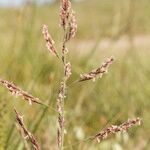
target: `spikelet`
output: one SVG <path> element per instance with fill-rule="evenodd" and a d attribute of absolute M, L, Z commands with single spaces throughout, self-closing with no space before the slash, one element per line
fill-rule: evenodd
<path fill-rule="evenodd" d="M 80 77 L 79 82 L 90 80 L 96 81 L 95 80 L 97 76 L 101 77 L 106 73 L 107 73 L 109 67 L 112 63 L 114 60 L 114 58 L 112 57 L 110 58 L 108 58 L 98 69 L 94 70 L 93 70 L 90 72 L 85 74 L 81 74 Z"/>
<path fill-rule="evenodd" d="M 24 140 L 29 140 L 32 144 L 33 148 L 36 150 L 40 150 L 40 148 L 38 144 L 38 143 L 33 135 L 33 134 L 30 133 L 25 126 L 23 120 L 23 116 L 20 115 L 16 110 L 17 109 L 14 109 L 16 116 L 16 120 L 18 125 L 20 129 L 23 133 L 24 137 L 23 136 Z"/>
<path fill-rule="evenodd" d="M 109 137 L 107 136 L 113 135 L 111 134 L 115 134 L 119 132 L 124 132 L 131 128 L 132 127 L 137 125 L 141 125 L 141 119 L 139 118 L 135 118 L 137 119 L 130 119 L 126 122 L 123 123 L 123 124 L 116 126 L 118 125 L 112 125 L 109 127 L 103 130 L 97 134 L 93 137 L 92 138 L 92 139 L 96 139 L 99 143 L 100 142 L 105 139 Z"/>
<path fill-rule="evenodd" d="M 72 73 L 71 72 L 71 65 L 69 61 L 68 63 L 66 63 L 64 67 L 65 75 L 66 79 L 69 79 Z"/>

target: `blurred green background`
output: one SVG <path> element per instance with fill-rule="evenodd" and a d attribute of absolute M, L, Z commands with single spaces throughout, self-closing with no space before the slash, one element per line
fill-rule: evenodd
<path fill-rule="evenodd" d="M 80 74 L 98 67 L 107 57 L 114 56 L 116 61 L 110 68 L 108 74 L 94 82 L 90 81 L 73 85 L 68 88 L 68 93 L 65 105 L 66 124 L 65 149 L 72 150 L 150 150 L 150 118 L 149 120 L 150 113 L 150 56 L 150 9 L 149 0 L 85 0 L 78 2 L 73 2 L 72 4 L 77 16 L 78 28 L 77 36 L 73 40 L 69 42 L 68 47 L 70 54 L 70 60 L 72 64 L 73 74 L 69 82 L 71 83 L 78 78 Z M 56 141 L 56 126 L 57 114 L 52 108 L 56 108 L 56 100 L 59 86 L 63 73 L 61 63 L 53 56 L 49 54 L 45 46 L 45 42 L 41 33 L 41 28 L 43 24 L 47 24 L 50 32 L 56 44 L 58 51 L 60 52 L 62 42 L 62 31 L 59 25 L 59 3 L 57 2 L 50 5 L 36 5 L 36 3 L 29 3 L 26 5 L 18 7 L 0 7 L 0 77 L 7 80 L 12 81 L 23 89 L 43 100 L 44 103 L 50 104 L 51 108 L 47 109 L 42 106 L 36 105 L 30 106 L 20 98 L 15 98 L 4 88 L 0 86 L 0 150 L 23 150 L 24 146 L 23 141 L 17 130 L 15 123 L 15 115 L 13 111 L 14 106 L 24 117 L 24 121 L 28 128 L 37 138 L 41 146 L 42 150 L 55 150 L 57 146 Z M 88 137 L 95 134 L 105 127 L 112 124 L 118 124 L 134 117 L 142 117 L 142 126 L 133 128 L 128 133 L 118 134 L 109 138 L 98 144 L 92 141 L 83 141 Z"/>

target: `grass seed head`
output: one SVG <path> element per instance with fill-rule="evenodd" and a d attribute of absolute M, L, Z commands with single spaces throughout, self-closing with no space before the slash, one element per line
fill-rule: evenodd
<path fill-rule="evenodd" d="M 109 127 L 108 127 L 97 134 L 91 139 L 95 139 L 99 142 L 100 142 L 105 139 L 108 138 L 109 135 L 115 134 L 119 132 L 125 132 L 132 127 L 137 125 L 141 125 L 141 119 L 139 118 L 135 118 L 137 119 L 129 119 L 129 120 L 125 122 L 120 125 L 116 126 L 118 125 L 112 125 Z"/>

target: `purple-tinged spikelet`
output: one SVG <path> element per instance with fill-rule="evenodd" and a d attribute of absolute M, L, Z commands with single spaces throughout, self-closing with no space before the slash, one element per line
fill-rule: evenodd
<path fill-rule="evenodd" d="M 69 61 L 68 63 L 66 63 L 64 67 L 65 72 L 65 76 L 68 80 L 69 79 L 72 73 L 71 72 L 71 65 Z"/>
<path fill-rule="evenodd" d="M 97 76 L 101 77 L 106 73 L 107 73 L 109 67 L 112 63 L 114 60 L 114 58 L 112 57 L 110 58 L 109 58 L 97 69 L 93 70 L 90 72 L 85 74 L 81 74 L 80 77 L 79 82 L 90 80 L 96 81 L 95 80 Z"/>
<path fill-rule="evenodd" d="M 37 98 L 31 95 L 24 91 L 23 90 L 12 83 L 6 80 L 0 79 L 0 84 L 2 85 L 11 92 L 12 95 L 24 97 L 23 98 L 28 101 L 31 106 L 33 102 L 34 103 L 45 105 L 38 99 L 40 98 Z"/>
<path fill-rule="evenodd" d="M 135 118 L 137 119 L 129 119 L 129 120 L 125 122 L 120 125 L 116 126 L 118 125 L 112 125 L 109 127 L 108 127 L 97 134 L 93 137 L 92 138 L 92 139 L 96 139 L 99 143 L 100 142 L 105 139 L 109 137 L 107 136 L 113 135 L 111 134 L 115 134 L 119 132 L 124 132 L 128 130 L 130 128 L 137 125 L 141 125 L 141 119 L 139 118 Z"/>

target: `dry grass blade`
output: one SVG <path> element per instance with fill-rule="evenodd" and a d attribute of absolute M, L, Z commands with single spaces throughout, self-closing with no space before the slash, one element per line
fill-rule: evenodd
<path fill-rule="evenodd" d="M 16 110 L 15 108 L 14 110 L 16 114 L 16 120 L 18 125 L 19 125 L 21 131 L 22 129 L 22 132 L 24 136 L 23 138 L 26 140 L 28 139 L 32 144 L 33 148 L 36 150 L 40 150 L 40 148 L 38 144 L 38 143 L 35 138 L 27 129 L 24 124 L 23 120 L 23 116 L 20 115 Z"/>
<path fill-rule="evenodd" d="M 12 95 L 18 96 L 22 96 L 24 99 L 28 101 L 31 106 L 33 102 L 34 103 L 38 103 L 36 104 L 46 105 L 42 103 L 39 99 L 40 98 L 36 98 L 33 96 L 24 91 L 12 83 L 6 80 L 0 79 L 0 84 L 4 86 L 10 91 Z"/>
<path fill-rule="evenodd" d="M 139 118 L 135 118 L 137 119 L 130 119 L 127 121 L 123 123 L 122 124 L 117 126 L 118 125 L 112 125 L 109 127 L 103 130 L 97 134 L 93 137 L 90 139 L 94 139 L 95 141 L 95 139 L 99 142 L 100 142 L 105 139 L 110 135 L 115 134 L 119 132 L 124 132 L 128 130 L 130 128 L 137 125 L 141 125 L 141 119 Z"/>
<path fill-rule="evenodd" d="M 98 69 L 94 70 L 93 70 L 90 72 L 85 74 L 81 74 L 80 77 L 79 82 L 90 80 L 96 81 L 95 80 L 97 76 L 101 77 L 106 73 L 107 73 L 109 67 L 112 63 L 114 60 L 114 58 L 112 57 L 110 58 L 108 58 Z"/>

